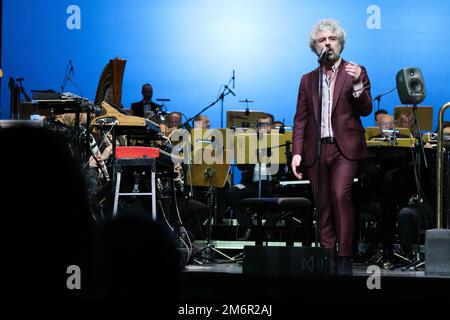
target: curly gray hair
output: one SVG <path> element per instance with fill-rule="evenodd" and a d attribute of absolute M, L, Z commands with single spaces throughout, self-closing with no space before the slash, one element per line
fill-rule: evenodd
<path fill-rule="evenodd" d="M 318 21 L 311 30 L 310 34 L 309 45 L 312 51 L 317 54 L 316 49 L 317 34 L 323 30 L 329 30 L 335 33 L 339 42 L 340 42 L 342 48 L 341 52 L 343 51 L 345 43 L 346 33 L 344 29 L 340 26 L 339 22 L 332 19 L 323 19 Z"/>

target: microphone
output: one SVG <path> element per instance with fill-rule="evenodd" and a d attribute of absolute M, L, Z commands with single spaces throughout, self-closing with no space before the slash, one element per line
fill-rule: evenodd
<path fill-rule="evenodd" d="M 233 70 L 233 74 L 232 79 L 233 80 L 232 84 L 232 88 L 235 89 L 235 70 Z"/>
<path fill-rule="evenodd" d="M 245 100 L 241 100 L 238 102 L 242 103 L 246 103 L 246 107 L 245 114 L 247 117 L 250 113 L 250 111 L 248 107 L 248 103 L 253 103 L 253 101 L 249 100 L 246 98 Z"/>
<path fill-rule="evenodd" d="M 285 132 L 285 119 L 283 119 L 282 125 L 279 129 L 279 133 L 282 134 L 286 133 Z"/>
<path fill-rule="evenodd" d="M 69 68 L 69 73 L 72 72 L 73 76 L 75 76 L 74 69 L 71 59 L 69 59 L 70 69 Z"/>
<path fill-rule="evenodd" d="M 230 93 L 234 96 L 236 96 L 234 92 L 226 85 L 225 84 L 225 88 L 229 90 Z"/>
<path fill-rule="evenodd" d="M 16 81 L 19 82 L 24 81 L 24 77 L 19 77 L 21 78 L 17 78 Z"/>
<path fill-rule="evenodd" d="M 328 54 L 328 48 L 324 48 L 321 52 L 319 56 L 317 61 L 318 61 L 319 64 L 322 64 L 326 58 Z"/>
<path fill-rule="evenodd" d="M 157 101 L 170 102 L 171 100 L 172 99 L 163 98 L 159 98 L 155 100 Z"/>

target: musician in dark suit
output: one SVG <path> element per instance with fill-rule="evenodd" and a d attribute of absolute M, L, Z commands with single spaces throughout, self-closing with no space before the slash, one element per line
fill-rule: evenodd
<path fill-rule="evenodd" d="M 340 55 L 344 47 L 346 34 L 342 27 L 334 20 L 325 19 L 318 22 L 310 33 L 310 49 L 319 56 L 324 49 L 328 50 L 320 67 L 304 75 L 301 79 L 298 96 L 297 109 L 294 121 L 292 170 L 298 179 L 302 179 L 302 174 L 296 170 L 302 162 L 307 169 L 315 197 L 317 188 L 317 169 L 320 168 L 320 199 L 316 200 L 319 210 L 319 233 L 321 246 L 329 249 L 332 257 L 337 257 L 337 274 L 352 274 L 351 262 L 354 224 L 354 210 L 352 204 L 352 184 L 358 169 L 358 161 L 368 155 L 364 131 L 360 117 L 369 115 L 372 111 L 372 100 L 370 90 L 370 82 L 365 68 L 355 63 L 343 60 Z M 320 138 L 321 151 L 320 164 L 316 162 L 316 148 L 319 128 L 321 133 Z M 319 105 L 319 71 L 323 76 L 322 105 Z M 321 107 L 321 119 L 317 118 Z"/>
<path fill-rule="evenodd" d="M 150 113 L 154 113 L 155 112 L 161 108 L 161 105 L 157 104 L 152 101 L 153 93 L 153 87 L 149 84 L 147 83 L 142 86 L 141 93 L 143 97 L 143 99 L 142 100 L 138 102 L 132 103 L 131 108 L 134 116 L 145 117 L 147 117 Z"/>

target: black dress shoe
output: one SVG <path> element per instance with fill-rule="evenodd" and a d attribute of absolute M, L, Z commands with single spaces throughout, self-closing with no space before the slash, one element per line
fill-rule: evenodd
<path fill-rule="evenodd" d="M 329 273 L 333 275 L 335 275 L 337 271 L 337 265 L 336 258 L 334 257 L 330 257 L 329 262 Z"/>
<path fill-rule="evenodd" d="M 350 258 L 351 257 L 338 257 L 337 264 L 337 274 L 340 275 L 344 275 L 351 276 L 353 275 L 352 268 L 352 264 Z"/>

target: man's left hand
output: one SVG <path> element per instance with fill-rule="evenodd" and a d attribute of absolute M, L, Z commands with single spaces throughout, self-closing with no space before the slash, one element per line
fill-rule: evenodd
<path fill-rule="evenodd" d="M 359 82 L 360 81 L 361 71 L 361 67 L 357 64 L 353 62 L 349 62 L 346 66 L 345 69 L 346 73 L 352 78 L 352 82 L 355 84 Z"/>

